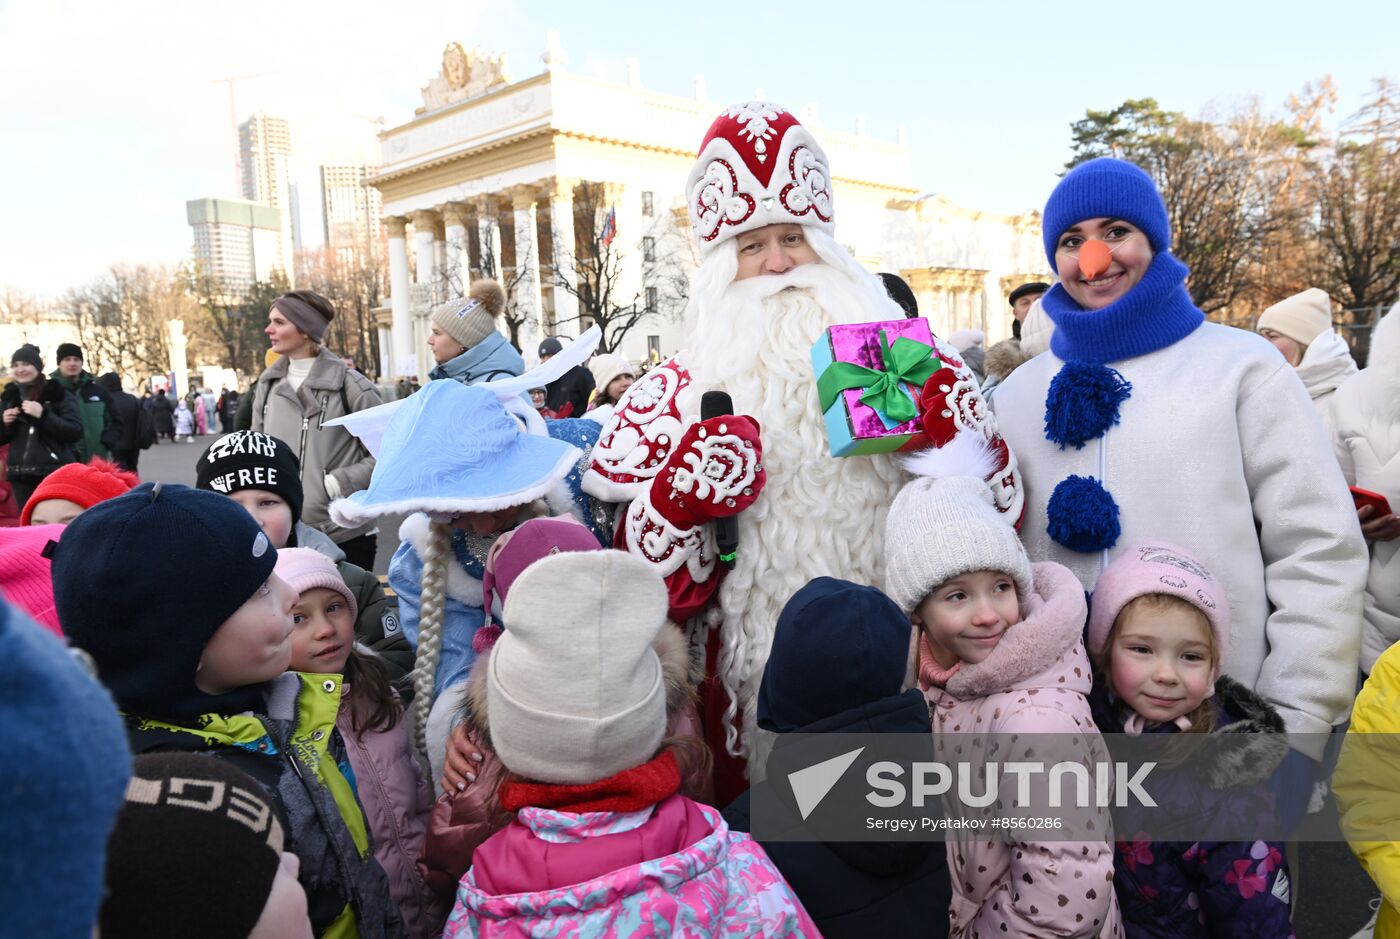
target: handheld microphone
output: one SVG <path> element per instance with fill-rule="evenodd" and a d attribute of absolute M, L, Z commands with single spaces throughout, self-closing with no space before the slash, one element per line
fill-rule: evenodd
<path fill-rule="evenodd" d="M 715 519 L 715 536 L 719 559 L 726 567 L 732 568 L 735 563 L 739 538 L 737 518 L 733 515 Z M 701 421 L 716 417 L 733 415 L 733 405 L 731 397 L 726 391 L 708 391 L 703 393 L 701 403 Z"/>

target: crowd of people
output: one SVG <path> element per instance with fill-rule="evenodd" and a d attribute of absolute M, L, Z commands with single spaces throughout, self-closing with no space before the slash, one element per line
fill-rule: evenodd
<path fill-rule="evenodd" d="M 868 273 L 836 239 L 831 167 L 814 136 L 781 107 L 754 102 L 728 108 L 713 124 L 685 187 L 700 253 L 679 354 L 641 369 L 583 338 L 541 342 L 539 382 L 498 326 L 506 295 L 490 280 L 432 314 L 430 381 L 386 406 L 374 384 L 322 344 L 335 308 L 313 291 L 291 291 L 273 302 L 266 333 L 277 357 L 241 401 L 204 393 L 152 424 L 177 436 L 224 430 L 196 459 L 196 486 L 139 482 L 121 461 L 128 408 L 59 347 L 60 370 L 46 380 L 39 349 L 18 349 L 1 403 L 22 527 L 0 533 L 0 633 L 5 634 L 6 820 L 21 849 L 4 853 L 0 935 L 446 938 L 503 935 L 1292 937 L 1295 899 L 1324 873 L 1298 869 L 1287 839 L 1327 787 L 1343 736 L 1394 732 L 1400 671 L 1400 518 L 1400 311 L 1381 320 L 1360 371 L 1333 327 L 1329 297 L 1309 289 L 1261 313 L 1257 334 L 1209 322 L 1191 300 L 1160 193 L 1136 165 L 1105 157 L 1068 171 L 1044 205 L 1044 248 L 1054 283 L 1026 283 L 1010 293 L 1014 337 L 986 348 L 981 333 L 887 341 L 919 313 L 907 284 Z M 1052 734 L 1072 762 L 1106 762 L 1117 738 L 1232 744 L 1234 758 L 1168 774 L 1172 797 L 1237 825 L 1246 796 L 1265 791 L 1272 823 L 1248 838 L 1172 840 L 1120 829 L 1101 806 L 1075 841 L 1029 830 L 928 841 L 823 841 L 799 836 L 807 811 L 767 760 L 804 734 L 916 734 L 936 760 L 953 760 L 974 732 L 1009 743 L 1001 759 L 1032 758 L 1028 741 Z M 1400 865 L 1373 825 L 1398 786 L 1372 772 L 1337 787 L 1341 817 L 1373 824 L 1354 849 L 1383 896 L 1374 935 L 1400 936 Z M 815 366 L 813 344 L 847 329 L 874 350 L 833 393 Z M 907 430 L 911 445 L 837 458 L 835 437 L 860 425 L 873 441 Z M 383 523 L 402 517 L 385 583 L 372 573 Z M 374 408 L 375 423 L 339 420 Z"/>

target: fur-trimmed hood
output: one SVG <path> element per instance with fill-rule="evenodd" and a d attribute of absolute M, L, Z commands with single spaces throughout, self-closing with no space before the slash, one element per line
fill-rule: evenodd
<path fill-rule="evenodd" d="M 1288 753 L 1289 745 L 1282 718 L 1274 707 L 1258 694 L 1224 674 L 1217 679 L 1214 700 L 1219 724 L 1210 736 L 1223 744 L 1226 736 L 1230 737 L 1227 745 L 1200 748 L 1192 757 L 1193 772 L 1203 770 L 1205 783 L 1212 789 L 1219 790 L 1256 785 L 1270 778 Z M 1105 677 L 1100 676 L 1090 697 L 1095 721 L 1104 733 L 1123 733 L 1124 708 L 1107 689 Z M 1161 729 L 1166 733 L 1176 733 L 1174 726 Z"/>
<path fill-rule="evenodd" d="M 1390 387 L 1400 389 L 1400 303 L 1397 303 L 1382 319 L 1372 333 L 1367 370 L 1382 374 Z"/>
<path fill-rule="evenodd" d="M 1002 381 L 1016 369 L 1030 359 L 1030 355 L 1023 349 L 1020 339 L 1007 339 L 996 343 L 986 350 L 983 363 L 985 373 L 989 378 L 994 377 Z"/>
<path fill-rule="evenodd" d="M 684 634 L 678 625 L 668 622 L 658 633 L 652 644 L 661 662 L 666 691 L 666 712 L 669 718 L 676 715 L 689 703 L 695 703 L 697 685 L 702 676 L 690 653 Z M 490 724 L 487 704 L 486 677 L 491 650 L 476 656 L 464 688 L 461 718 L 481 739 L 486 745 L 490 746 Z"/>
<path fill-rule="evenodd" d="M 1092 677 L 1082 645 L 1082 634 L 1087 615 L 1085 595 L 1077 579 L 1068 569 L 1053 561 L 1032 564 L 1032 590 L 1021 622 L 1009 629 L 993 651 L 981 662 L 974 665 L 963 664 L 947 683 L 946 692 L 959 700 L 968 700 L 1006 691 L 1057 688 L 1087 694 L 1091 688 Z"/>

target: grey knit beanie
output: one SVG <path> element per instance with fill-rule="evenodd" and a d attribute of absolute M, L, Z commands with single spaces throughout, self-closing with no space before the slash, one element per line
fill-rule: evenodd
<path fill-rule="evenodd" d="M 646 562 L 620 550 L 559 553 L 534 562 L 515 580 L 506 602 L 503 619 L 510 625 L 493 646 L 485 680 L 493 746 L 503 765 L 515 774 L 544 783 L 587 785 L 651 761 L 661 745 L 667 724 L 665 684 L 661 664 L 651 644 L 666 621 L 668 598 L 664 581 Z"/>
<path fill-rule="evenodd" d="M 996 467 L 981 435 L 965 432 L 939 450 L 930 450 L 905 461 L 906 468 L 921 475 L 901 488 L 888 513 L 885 537 L 886 565 L 886 593 L 907 613 L 912 612 L 936 587 L 961 574 L 985 570 L 1004 572 L 1013 579 L 1023 611 L 1031 594 L 1032 580 L 1030 562 L 1011 523 L 996 509 L 991 489 L 984 477 Z"/>
<path fill-rule="evenodd" d="M 469 289 L 467 298 L 459 304 L 443 304 L 433 313 L 431 321 L 468 351 L 496 331 L 496 321 L 504 309 L 505 297 L 503 288 L 494 280 L 485 279 L 476 281 Z"/>

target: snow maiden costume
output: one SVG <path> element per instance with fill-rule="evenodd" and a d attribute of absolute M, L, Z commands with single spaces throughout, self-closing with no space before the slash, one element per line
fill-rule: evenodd
<path fill-rule="evenodd" d="M 1150 178 L 1131 163 L 1101 158 L 1078 166 L 1061 180 L 1045 206 L 1044 240 L 1052 268 L 1061 234 L 1086 219 L 1117 218 L 1139 228 L 1153 248 L 1150 266 L 1127 294 L 1100 310 L 1083 309 L 1059 283 L 1043 297 L 1044 310 L 1056 324 L 1050 350 L 1016 370 L 998 389 L 994 407 L 1002 433 L 1019 461 L 1025 485 L 1026 511 L 1021 537 L 1032 559 L 1057 561 L 1073 571 L 1086 591 L 1126 546 L 1155 538 L 1192 546 L 1222 583 L 1231 603 L 1232 647 L 1224 672 L 1279 709 L 1294 747 L 1319 760 L 1327 734 L 1350 705 L 1356 675 L 1366 554 L 1348 493 L 1315 410 L 1289 364 L 1259 336 L 1206 321 L 1183 286 L 1188 269 L 1171 255 L 1166 209 Z"/>
<path fill-rule="evenodd" d="M 369 489 L 333 503 L 332 511 L 349 520 L 413 512 L 401 526 L 401 543 L 390 564 L 389 583 L 399 596 L 403 631 L 417 649 L 414 711 L 418 746 L 428 754 L 434 779 L 439 777 L 447 733 L 460 708 L 460 693 L 476 655 L 472 639 L 486 621 L 481 580 L 486 555 L 498 534 L 480 535 L 454 527 L 450 522 L 461 513 L 495 512 L 519 506 L 519 516 L 506 527 L 540 515 L 568 515 L 587 525 L 603 546 L 611 537 L 604 516 L 579 489 L 580 467 L 599 428 L 589 420 L 534 421 L 546 434 L 526 432 L 499 399 L 520 400 L 513 384 L 533 380 L 523 375 L 498 395 L 492 385 L 467 386 L 448 379 L 433 381 L 393 410 L 381 440 L 374 442 L 378 460 Z"/>

